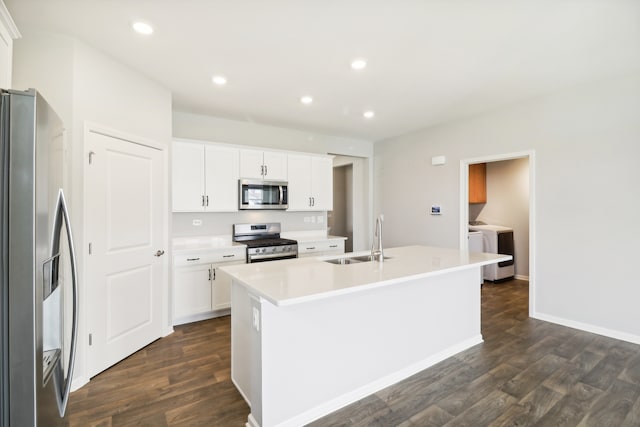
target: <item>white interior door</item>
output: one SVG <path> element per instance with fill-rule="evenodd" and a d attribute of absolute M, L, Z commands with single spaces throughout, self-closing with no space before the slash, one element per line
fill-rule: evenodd
<path fill-rule="evenodd" d="M 162 256 L 164 238 L 165 204 L 163 151 L 158 149 L 89 131 L 86 143 L 90 161 L 85 173 L 86 233 L 90 247 L 86 265 L 86 279 L 89 299 L 87 308 L 90 337 L 89 356 L 89 375 L 93 376 L 160 337 L 162 333 L 162 294 L 165 280 L 163 273 L 167 256 Z"/>

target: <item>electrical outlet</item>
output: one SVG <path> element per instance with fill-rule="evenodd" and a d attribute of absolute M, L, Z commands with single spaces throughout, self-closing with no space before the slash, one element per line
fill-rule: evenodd
<path fill-rule="evenodd" d="M 311 217 L 311 222 L 314 223 L 316 222 L 316 217 L 314 216 Z"/>
<path fill-rule="evenodd" d="M 317 216 L 317 222 L 318 224 L 322 224 L 324 221 L 324 217 L 320 215 L 321 216 Z"/>
<path fill-rule="evenodd" d="M 193 226 L 201 226 L 202 224 L 202 220 L 200 219 L 194 219 L 192 222 Z"/>
<path fill-rule="evenodd" d="M 304 217 L 304 223 L 309 223 L 310 221 L 310 217 Z"/>

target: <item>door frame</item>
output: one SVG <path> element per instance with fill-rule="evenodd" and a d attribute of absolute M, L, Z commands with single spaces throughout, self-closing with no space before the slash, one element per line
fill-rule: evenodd
<path fill-rule="evenodd" d="M 460 240 L 459 244 L 460 250 L 467 250 L 467 239 L 469 215 L 468 191 L 469 165 L 479 163 L 487 163 L 491 162 L 527 158 L 529 163 L 529 316 L 533 318 L 536 311 L 536 263 L 536 198 L 535 185 L 536 181 L 535 150 L 530 150 L 526 151 L 491 155 L 480 157 L 464 159 L 460 160 L 460 225 L 459 234 Z"/>
<path fill-rule="evenodd" d="M 165 196 L 162 209 L 165 213 L 163 222 L 161 242 L 167 258 L 162 268 L 161 299 L 161 335 L 166 336 L 173 332 L 170 305 L 171 301 L 169 273 L 171 268 L 172 252 L 169 237 L 171 215 L 170 214 L 170 197 L 169 184 L 170 180 L 169 165 L 169 146 L 150 139 L 91 122 L 85 120 L 83 137 L 82 188 L 83 199 L 82 204 L 82 230 L 88 230 L 87 180 L 89 152 L 87 146 L 87 142 L 91 133 L 98 134 L 158 150 L 162 153 L 162 160 L 165 173 L 161 185 Z M 90 328 L 89 304 L 93 301 L 90 287 L 82 286 L 80 297 L 80 307 L 85 307 L 81 310 L 80 317 L 85 327 L 80 330 L 87 334 Z M 83 362 L 85 377 L 83 383 L 88 382 L 90 378 L 89 365 L 89 344 L 88 339 L 82 339 L 78 342 L 82 344 L 84 358 Z M 85 257 L 81 256 L 82 271 L 81 278 L 83 283 L 87 283 L 87 278 L 89 274 Z M 82 233 L 82 242 L 81 251 L 86 254 L 89 243 L 87 233 Z"/>

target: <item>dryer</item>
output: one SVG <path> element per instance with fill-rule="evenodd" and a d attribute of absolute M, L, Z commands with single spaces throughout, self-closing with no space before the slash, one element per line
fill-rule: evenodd
<path fill-rule="evenodd" d="M 514 258 L 514 248 L 513 229 L 506 227 L 495 225 L 482 224 L 484 225 L 469 225 L 469 230 L 482 232 L 483 236 L 483 250 L 487 253 L 497 253 L 510 255 Z M 488 265 L 483 267 L 483 276 L 484 280 L 495 281 L 514 277 L 515 272 L 514 259 L 500 263 Z"/>

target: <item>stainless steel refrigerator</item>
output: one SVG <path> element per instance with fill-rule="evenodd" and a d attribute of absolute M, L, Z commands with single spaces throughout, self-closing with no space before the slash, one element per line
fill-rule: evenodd
<path fill-rule="evenodd" d="M 0 427 L 60 426 L 69 425 L 65 414 L 72 378 L 77 336 L 78 306 L 76 264 L 69 216 L 63 188 L 64 159 L 63 130 L 62 122 L 38 92 L 32 89 L 25 91 L 1 90 L 0 111 L 0 304 Z"/>

